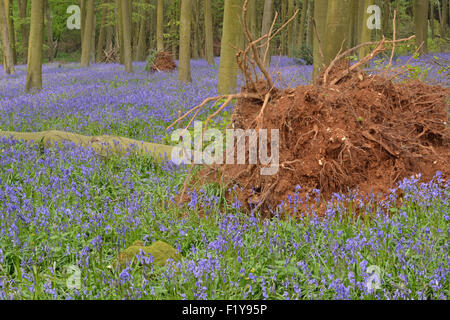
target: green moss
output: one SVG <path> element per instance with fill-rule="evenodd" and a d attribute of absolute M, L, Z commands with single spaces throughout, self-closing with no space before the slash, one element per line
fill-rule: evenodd
<path fill-rule="evenodd" d="M 114 263 L 114 267 L 117 268 L 119 264 L 121 269 L 127 265 L 127 264 L 131 263 L 136 256 L 141 250 L 147 254 L 153 256 L 153 264 L 159 267 L 161 267 L 165 265 L 168 259 L 173 259 L 174 261 L 178 261 L 183 257 L 179 254 L 178 254 L 176 249 L 165 242 L 161 241 L 157 241 L 149 246 L 144 246 L 144 242 L 137 240 L 129 247 L 121 252 L 117 258 Z"/>

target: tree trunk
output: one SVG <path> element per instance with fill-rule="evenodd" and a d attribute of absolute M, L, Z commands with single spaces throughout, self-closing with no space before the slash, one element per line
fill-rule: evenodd
<path fill-rule="evenodd" d="M 108 12 L 107 11 L 107 7 L 103 5 L 102 12 L 102 18 L 99 33 L 97 47 L 97 53 L 96 57 L 98 62 L 100 62 L 103 58 L 103 53 L 106 37 L 106 20 Z"/>
<path fill-rule="evenodd" d="M 256 4 L 257 6 L 256 1 L 258 0 L 249 0 L 248 3 L 248 11 L 247 15 L 248 21 L 247 21 L 249 28 L 250 31 L 252 35 L 255 39 L 259 37 L 258 33 L 257 35 L 256 20 L 256 14 L 257 16 L 256 9 L 257 9 Z"/>
<path fill-rule="evenodd" d="M 415 24 L 416 44 L 418 48 L 421 44 L 422 46 L 420 50 L 419 49 L 420 54 L 425 54 L 428 52 L 427 41 L 428 31 L 427 33 L 428 25 L 427 21 L 428 15 L 428 0 L 415 0 L 414 5 L 415 3 Z"/>
<path fill-rule="evenodd" d="M 163 23 L 164 15 L 163 9 L 164 5 L 163 0 L 158 0 L 157 5 L 157 25 L 156 29 L 157 47 L 157 51 L 164 51 L 163 27 Z"/>
<path fill-rule="evenodd" d="M 302 9 L 301 14 L 299 31 L 297 43 L 300 48 L 303 46 L 304 42 L 304 33 L 305 28 L 306 18 L 308 7 L 309 0 L 303 0 L 302 5 Z"/>
<path fill-rule="evenodd" d="M 294 25 L 292 21 L 288 26 L 287 31 L 287 52 L 289 57 L 293 57 L 294 55 L 294 51 L 295 47 L 294 44 L 294 39 L 293 35 L 294 31 Z M 293 16 L 294 12 L 294 0 L 288 0 L 287 16 L 286 19 L 290 19 Z"/>
<path fill-rule="evenodd" d="M 92 25 L 93 26 L 92 31 L 91 38 L 90 63 L 95 63 L 96 51 L 95 45 L 96 43 L 96 15 L 94 10 Z"/>
<path fill-rule="evenodd" d="M 238 67 L 236 61 L 236 54 L 235 50 L 231 45 L 238 47 L 238 43 L 240 39 L 240 35 L 242 32 L 241 24 L 236 22 L 241 20 L 240 19 L 242 13 L 241 0 L 230 0 L 225 1 L 225 5 L 223 21 L 223 29 L 221 45 L 220 64 L 218 78 L 218 92 L 221 94 L 228 94 L 234 92 L 237 86 L 237 79 Z"/>
<path fill-rule="evenodd" d="M 17 54 L 16 45 L 15 32 L 13 18 L 12 20 L 13 15 L 12 0 L 5 0 L 5 7 L 6 17 L 8 25 L 8 29 L 10 42 L 13 53 L 13 62 L 15 66 L 17 63 Z"/>
<path fill-rule="evenodd" d="M 314 0 L 314 19 L 316 23 L 317 32 L 319 36 L 320 40 L 320 45 L 316 36 L 314 35 L 313 48 L 313 57 L 314 63 L 313 80 L 320 74 L 323 64 L 326 62 L 321 59 L 320 48 L 325 56 L 327 41 L 327 18 L 328 4 L 328 0 Z M 315 34 L 314 27 L 315 26 L 311 26 L 313 33 Z"/>
<path fill-rule="evenodd" d="M 272 23 L 273 17 L 273 0 L 265 0 L 264 4 L 264 8 L 262 21 L 261 32 L 261 36 L 266 35 L 269 31 Z M 267 58 L 265 62 L 265 66 L 267 69 L 270 65 L 271 58 L 270 51 L 270 43 L 268 44 L 269 48 L 269 52 Z M 264 57 L 265 52 L 267 47 L 263 47 L 260 52 L 261 58 L 262 60 Z"/>
<path fill-rule="evenodd" d="M 14 56 L 12 46 L 10 39 L 7 16 L 7 13 L 5 9 L 5 3 L 2 1 L 0 1 L 0 29 L 1 35 L 4 65 L 5 72 L 8 74 L 15 74 L 14 61 Z"/>
<path fill-rule="evenodd" d="M 192 10 L 192 0 L 181 0 L 180 28 L 180 38 L 179 61 L 179 70 L 178 79 L 183 82 L 187 83 L 192 81 L 191 76 L 190 60 L 191 58 L 191 32 Z"/>
<path fill-rule="evenodd" d="M 132 60 L 131 37 L 131 0 L 122 0 L 122 16 L 123 22 L 122 20 L 123 30 L 123 47 L 124 45 L 123 51 L 124 57 L 123 57 L 125 69 L 126 72 L 130 73 L 133 71 Z"/>
<path fill-rule="evenodd" d="M 429 19 L 431 31 L 431 37 L 433 41 L 435 38 L 435 27 L 434 10 L 434 3 L 433 1 L 429 1 Z"/>
<path fill-rule="evenodd" d="M 81 47 L 83 47 L 84 35 L 86 16 L 85 18 L 86 12 L 86 0 L 80 0 L 80 19 L 81 17 L 80 25 L 81 43 Z"/>
<path fill-rule="evenodd" d="M 27 17 L 27 5 L 28 1 L 26 0 L 19 0 L 18 7 L 19 5 L 19 17 L 21 21 L 20 29 L 22 41 L 23 49 L 24 64 L 26 62 L 28 46 L 28 39 L 29 35 L 28 30 L 28 23 L 25 22 Z"/>
<path fill-rule="evenodd" d="M 31 0 L 31 13 L 30 32 L 28 54 L 27 74 L 26 81 L 26 90 L 27 92 L 33 89 L 41 90 L 42 86 L 42 53 L 44 33 L 44 0 Z"/>
<path fill-rule="evenodd" d="M 374 0 L 364 0 L 363 3 L 364 4 L 362 10 L 360 10 L 361 14 L 360 15 L 360 41 L 358 42 L 362 43 L 371 41 L 372 31 L 367 26 L 367 20 L 368 18 L 367 9 L 370 5 L 374 4 Z M 370 47 L 364 47 L 359 50 L 359 57 L 360 59 L 366 56 L 370 51 Z"/>
<path fill-rule="evenodd" d="M 91 50 L 92 42 L 92 36 L 94 25 L 93 27 L 94 15 L 95 11 L 94 10 L 94 1 L 88 1 L 86 9 L 85 25 L 84 29 L 83 40 L 81 60 L 81 67 L 88 67 L 90 63 Z"/>
<path fill-rule="evenodd" d="M 122 8 L 123 4 L 123 1 L 127 1 L 125 0 L 116 0 L 117 2 L 117 12 L 118 22 L 117 26 L 118 30 L 118 41 L 119 49 L 120 63 L 124 65 L 124 40 L 123 33 L 124 35 L 123 28 L 123 12 Z"/>
<path fill-rule="evenodd" d="M 52 24 L 51 13 L 50 14 L 49 0 L 44 0 L 45 2 L 45 18 L 47 38 L 48 54 L 48 58 L 49 62 L 53 62 L 55 50 L 55 46 L 53 38 Z"/>
<path fill-rule="evenodd" d="M 198 30 L 197 25 L 198 27 L 198 11 L 197 0 L 193 0 L 193 13 L 191 17 L 192 21 L 191 20 L 192 30 L 192 55 L 191 53 L 192 59 L 196 60 L 199 59 L 199 39 Z"/>
<path fill-rule="evenodd" d="M 136 60 L 139 61 L 144 61 L 146 57 L 145 55 L 146 47 L 146 15 L 147 13 L 145 9 L 140 18 L 139 31 L 138 42 L 136 52 Z"/>
<path fill-rule="evenodd" d="M 314 4 L 314 0 L 309 1 L 307 17 L 308 15 L 308 27 L 306 39 L 306 43 L 308 47 L 309 48 L 313 49 L 314 43 L 315 34 L 313 24 L 314 13 L 314 9 L 315 5 Z"/>
<path fill-rule="evenodd" d="M 325 59 L 325 64 L 328 65 L 338 53 L 341 48 L 344 50 L 348 49 L 350 45 L 350 33 L 348 24 L 352 10 L 352 0 L 342 0 L 338 1 L 328 1 L 327 22 L 327 32 L 324 55 Z"/>
<path fill-rule="evenodd" d="M 210 65 L 214 65 L 215 64 L 214 60 L 213 27 L 212 19 L 211 4 L 211 0 L 204 0 L 204 8 L 205 30 L 205 50 L 206 60 Z"/>
<path fill-rule="evenodd" d="M 440 25 L 440 33 L 441 41 L 446 38 L 445 37 L 447 32 L 447 25 L 448 21 L 447 18 L 448 14 L 450 17 L 450 13 L 448 4 L 448 0 L 442 0 L 442 9 Z"/>

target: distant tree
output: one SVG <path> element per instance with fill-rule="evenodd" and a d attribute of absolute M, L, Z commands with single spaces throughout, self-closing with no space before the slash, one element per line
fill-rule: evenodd
<path fill-rule="evenodd" d="M 99 32 L 97 47 L 97 53 L 96 55 L 97 61 L 101 61 L 103 57 L 103 52 L 105 44 L 106 37 L 106 33 L 107 25 L 106 27 L 108 11 L 108 6 L 104 4 L 102 4 L 102 15 Z"/>
<path fill-rule="evenodd" d="M 263 18 L 262 19 L 261 34 L 263 35 L 268 34 L 269 31 L 272 23 L 273 17 L 274 5 L 273 0 L 264 0 Z M 270 64 L 271 59 L 270 52 L 269 53 L 266 60 L 266 68 L 268 68 Z M 261 56 L 263 59 L 266 48 L 266 47 L 261 48 Z M 270 48 L 270 43 L 268 45 Z"/>
<path fill-rule="evenodd" d="M 288 26 L 287 29 L 287 52 L 289 57 L 293 57 L 294 55 L 294 23 L 291 22 Z M 287 19 L 291 18 L 294 13 L 294 0 L 288 0 L 287 17 Z"/>
<path fill-rule="evenodd" d="M 15 66 L 17 63 L 17 54 L 16 45 L 15 30 L 13 18 L 13 12 L 14 14 L 12 0 L 4 0 L 5 2 L 5 9 L 8 28 L 10 42 L 13 53 L 13 60 Z"/>
<path fill-rule="evenodd" d="M 122 0 L 122 9 L 123 41 L 123 58 L 126 72 L 130 73 L 133 71 L 132 62 L 131 36 L 132 32 L 131 31 L 131 0 Z"/>
<path fill-rule="evenodd" d="M 52 21 L 50 9 L 49 0 L 43 0 L 45 1 L 44 6 L 45 4 L 45 20 L 47 36 L 48 56 L 49 63 L 50 62 L 52 62 L 55 56 L 56 47 L 56 43 L 54 41 L 53 36 Z"/>
<path fill-rule="evenodd" d="M 358 42 L 363 43 L 371 41 L 372 34 L 372 30 L 367 27 L 367 23 L 366 22 L 368 18 L 367 9 L 369 6 L 374 4 L 374 0 L 365 0 L 361 3 L 363 3 L 361 10 L 359 10 L 360 21 L 359 22 L 360 32 L 359 30 L 360 38 Z M 359 50 L 359 57 L 361 58 L 365 56 L 369 53 L 370 47 L 364 47 Z M 356 43 L 352 44 L 356 46 Z"/>
<path fill-rule="evenodd" d="M 297 42 L 297 46 L 301 47 L 304 45 L 305 33 L 306 18 L 308 9 L 308 6 L 309 0 L 303 0 L 302 5 L 301 13 L 299 30 Z"/>
<path fill-rule="evenodd" d="M 87 2 L 85 23 L 82 46 L 81 63 L 81 67 L 85 67 L 89 66 L 91 58 L 92 35 L 94 27 L 93 23 L 94 21 L 95 8 L 94 7 L 94 0 L 92 0 Z"/>
<path fill-rule="evenodd" d="M 192 82 L 191 75 L 190 61 L 191 57 L 191 32 L 192 10 L 192 0 L 181 0 L 180 27 L 180 43 L 179 56 L 178 79 L 183 82 Z"/>
<path fill-rule="evenodd" d="M 26 0 L 19 0 L 18 4 L 19 10 L 20 26 L 20 30 L 22 41 L 24 61 L 26 63 L 27 52 L 28 48 L 28 44 L 29 30 L 27 22 L 26 24 L 27 14 L 27 7 L 28 1 Z"/>
<path fill-rule="evenodd" d="M 33 89 L 41 90 L 42 86 L 42 53 L 44 34 L 44 0 L 31 0 L 31 15 L 29 43 L 27 65 L 26 90 L 27 92 Z"/>
<path fill-rule="evenodd" d="M 14 61 L 14 55 L 8 25 L 8 17 L 7 15 L 10 10 L 6 11 L 5 3 L 0 0 L 0 31 L 3 54 L 5 72 L 8 74 L 15 74 Z"/>
<path fill-rule="evenodd" d="M 313 75 L 314 79 L 319 75 L 322 69 L 322 66 L 325 61 L 323 61 L 320 52 L 320 48 L 325 52 L 325 47 L 327 40 L 327 18 L 328 4 L 328 0 L 314 0 L 314 19 L 316 23 L 317 32 L 319 36 L 320 40 L 320 45 L 317 36 L 314 36 L 313 45 L 313 61 L 314 59 L 313 68 Z"/>
<path fill-rule="evenodd" d="M 417 47 L 421 46 L 421 49 L 419 51 L 422 55 L 428 52 L 427 40 L 428 36 L 428 8 L 429 10 L 428 0 L 415 0 L 414 5 L 415 32 L 416 38 L 416 43 Z"/>
<path fill-rule="evenodd" d="M 147 10 L 146 8 L 142 8 L 139 23 L 139 31 L 137 47 L 136 52 L 136 60 L 139 61 L 144 61 L 146 57 L 145 55 L 146 47 L 146 32 Z"/>
<path fill-rule="evenodd" d="M 215 64 L 214 63 L 213 30 L 212 14 L 211 9 L 211 0 L 204 0 L 204 8 L 205 30 L 205 53 L 207 62 L 211 65 Z"/>
<path fill-rule="evenodd" d="M 160 51 L 164 51 L 163 31 L 164 9 L 164 1 L 162 0 L 158 0 L 157 5 L 157 24 L 156 31 L 157 37 L 156 35 L 157 41 L 157 50 Z"/>
<path fill-rule="evenodd" d="M 218 92 L 222 94 L 228 94 L 234 92 L 237 86 L 237 78 L 238 68 L 236 60 L 236 50 L 231 46 L 239 47 L 238 43 L 243 32 L 240 21 L 240 17 L 242 16 L 242 4 L 241 0 L 229 0 L 225 2 L 221 48 L 220 61 L 218 79 Z"/>

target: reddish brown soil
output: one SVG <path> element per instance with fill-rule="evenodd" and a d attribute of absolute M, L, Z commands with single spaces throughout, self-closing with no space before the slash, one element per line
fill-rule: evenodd
<path fill-rule="evenodd" d="M 171 53 L 167 52 L 158 52 L 155 57 L 155 58 L 154 62 L 150 69 L 150 72 L 172 71 L 176 69 L 176 65 L 173 59 L 173 57 Z"/>
<path fill-rule="evenodd" d="M 401 179 L 420 173 L 425 181 L 430 180 L 437 171 L 442 171 L 444 179 L 448 178 L 450 171 L 450 134 L 448 124 L 448 102 L 450 90 L 439 86 L 433 86 L 417 81 L 394 83 L 379 76 L 370 76 L 356 70 L 335 85 L 322 85 L 319 80 L 316 85 L 302 86 L 277 92 L 269 102 L 262 116 L 262 123 L 255 120 L 261 111 L 261 101 L 241 98 L 238 102 L 232 118 L 233 128 L 250 129 L 279 129 L 280 143 L 280 166 L 277 174 L 272 176 L 260 176 L 260 165 L 225 165 L 218 167 L 226 181 L 237 184 L 244 189 L 237 195 L 246 208 L 259 207 L 267 212 L 293 193 L 296 185 L 301 185 L 301 197 L 318 188 L 326 201 L 336 192 L 347 192 L 356 188 L 362 193 L 386 193 Z M 342 68 L 337 68 L 335 74 L 340 72 Z M 243 87 L 242 92 L 250 91 Z"/>

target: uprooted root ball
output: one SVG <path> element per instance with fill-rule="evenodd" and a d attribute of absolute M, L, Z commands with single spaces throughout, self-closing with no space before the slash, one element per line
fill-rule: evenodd
<path fill-rule="evenodd" d="M 450 156 L 448 118 L 447 112 L 449 89 L 438 86 L 431 86 L 418 81 L 397 84 L 378 76 L 371 76 L 355 70 L 335 85 L 309 85 L 277 92 L 268 103 L 262 113 L 261 102 L 253 99 L 239 99 L 232 118 L 234 129 L 279 129 L 279 170 L 275 175 L 265 176 L 260 174 L 261 165 L 248 165 L 248 152 L 246 165 L 223 165 L 218 168 L 229 182 L 236 183 L 243 189 L 238 194 L 239 200 L 249 208 L 262 207 L 265 211 L 272 210 L 294 192 L 294 187 L 300 184 L 302 197 L 318 188 L 324 198 L 329 200 L 334 192 L 345 192 L 358 188 L 361 193 L 388 192 L 399 180 L 419 173 L 424 180 L 430 180 L 439 170 L 448 178 Z"/>

